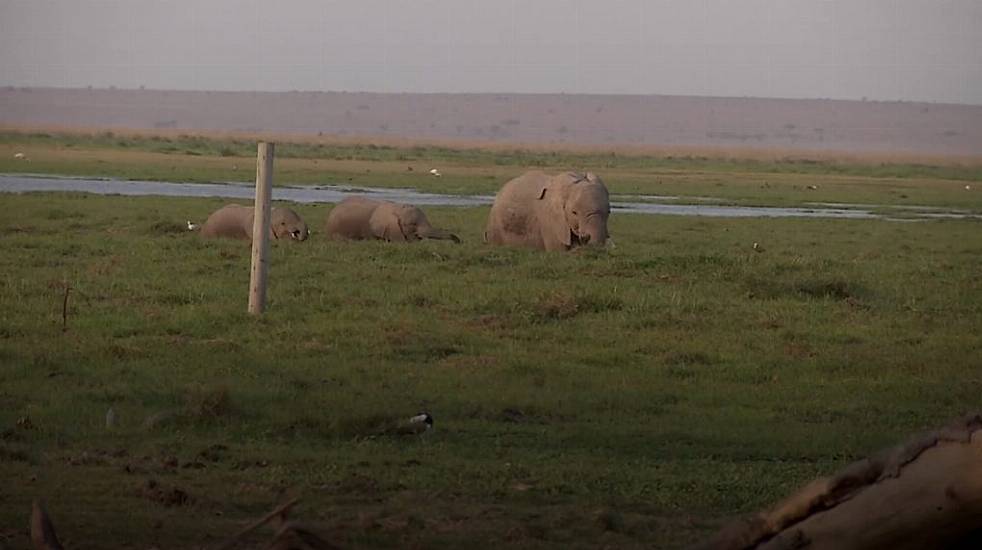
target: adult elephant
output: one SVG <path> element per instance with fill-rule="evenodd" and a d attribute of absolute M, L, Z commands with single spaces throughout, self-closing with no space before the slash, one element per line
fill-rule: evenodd
<path fill-rule="evenodd" d="M 531 171 L 507 182 L 498 193 L 490 212 L 484 236 L 486 242 L 495 245 L 523 246 L 541 250 L 568 250 L 581 245 L 604 246 L 608 239 L 607 221 L 610 213 L 609 194 L 602 180 L 593 173 L 580 174 L 572 172 L 551 175 L 538 171 Z"/>
<path fill-rule="evenodd" d="M 360 197 L 349 197 L 337 204 L 329 214 L 326 223 L 326 232 L 331 238 L 356 240 L 367 239 L 376 239 L 394 242 L 406 242 L 427 239 L 450 240 L 459 243 L 460 239 L 452 233 L 432 226 L 423 212 L 415 206 Z"/>
<path fill-rule="evenodd" d="M 212 213 L 201 228 L 201 236 L 207 238 L 223 238 L 252 239 L 255 212 L 253 207 L 234 204 L 229 204 Z M 271 236 L 275 239 L 291 239 L 304 242 L 310 235 L 307 226 L 303 219 L 292 209 L 280 207 L 272 207 L 270 218 Z"/>

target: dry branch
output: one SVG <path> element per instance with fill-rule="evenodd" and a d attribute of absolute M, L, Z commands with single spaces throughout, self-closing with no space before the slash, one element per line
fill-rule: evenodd
<path fill-rule="evenodd" d="M 67 332 L 68 307 L 69 295 L 72 289 L 70 284 L 66 283 L 64 288 L 63 307 L 62 313 L 63 319 L 63 332 Z"/>
<path fill-rule="evenodd" d="M 288 520 L 289 511 L 299 502 L 300 498 L 295 498 L 278 506 L 261 518 L 255 521 L 224 542 L 217 550 L 228 550 L 239 547 L 241 539 L 267 523 L 272 523 L 275 530 L 275 535 L 267 548 L 274 550 L 335 550 L 337 547 L 323 539 L 308 527 L 297 521 Z M 35 550 L 64 550 L 57 537 L 52 523 L 40 500 L 34 500 L 32 510 L 30 530 L 32 543 Z"/>
<path fill-rule="evenodd" d="M 713 540 L 701 547 L 724 550 L 750 549 L 868 549 L 881 548 L 904 549 L 935 548 L 976 544 L 982 548 L 982 414 L 974 414 L 942 429 L 916 437 L 903 444 L 851 464 L 834 476 L 817 479 L 771 509 L 722 529 Z"/>
<path fill-rule="evenodd" d="M 254 522 L 229 539 L 221 546 L 216 550 L 228 550 L 235 547 L 239 540 L 260 527 L 265 524 L 275 520 L 280 524 L 286 523 L 286 519 L 291 508 L 299 502 L 300 498 L 295 498 L 279 506 L 258 520 Z"/>
<path fill-rule="evenodd" d="M 35 550 L 64 550 L 57 537 L 52 523 L 40 500 L 33 500 L 31 520 L 31 539 Z"/>
<path fill-rule="evenodd" d="M 320 538 L 317 534 L 299 522 L 293 521 L 282 523 L 269 547 L 269 550 L 292 550 L 297 549 L 320 550 L 335 550 L 337 547 Z"/>

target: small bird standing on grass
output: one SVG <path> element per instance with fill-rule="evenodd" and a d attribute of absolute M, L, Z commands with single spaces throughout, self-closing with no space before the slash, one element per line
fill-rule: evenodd
<path fill-rule="evenodd" d="M 440 177 L 441 175 L 441 174 L 438 170 L 434 168 L 429 171 L 429 173 L 436 177 Z"/>
<path fill-rule="evenodd" d="M 419 435 L 433 429 L 433 418 L 428 412 L 421 412 L 421 413 L 410 418 L 402 425 L 397 428 L 396 433 L 403 435 Z"/>
<path fill-rule="evenodd" d="M 764 251 L 763 247 L 757 242 L 753 242 L 753 250 L 759 253 Z"/>
<path fill-rule="evenodd" d="M 193 223 L 189 220 L 187 220 L 187 227 L 189 231 L 196 231 L 199 227 L 199 225 Z"/>
<path fill-rule="evenodd" d="M 383 427 L 380 431 L 379 434 L 404 436 L 415 435 L 420 435 L 433 429 L 433 418 L 429 413 L 425 411 L 407 419 L 396 420 Z"/>

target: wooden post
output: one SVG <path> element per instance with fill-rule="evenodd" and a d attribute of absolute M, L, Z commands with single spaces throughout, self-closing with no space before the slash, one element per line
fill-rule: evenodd
<path fill-rule="evenodd" d="M 254 315 L 259 315 L 263 313 L 265 308 L 268 264 L 272 182 L 275 143 L 258 142 L 254 224 L 252 234 L 252 248 L 251 271 L 248 312 Z"/>

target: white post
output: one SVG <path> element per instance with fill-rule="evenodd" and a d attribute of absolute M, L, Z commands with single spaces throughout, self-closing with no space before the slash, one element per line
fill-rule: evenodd
<path fill-rule="evenodd" d="M 261 315 L 265 309 L 268 263 L 271 203 L 271 193 L 275 143 L 259 142 L 258 147 L 254 222 L 252 234 L 252 248 L 251 271 L 248 312 L 254 315 Z"/>

